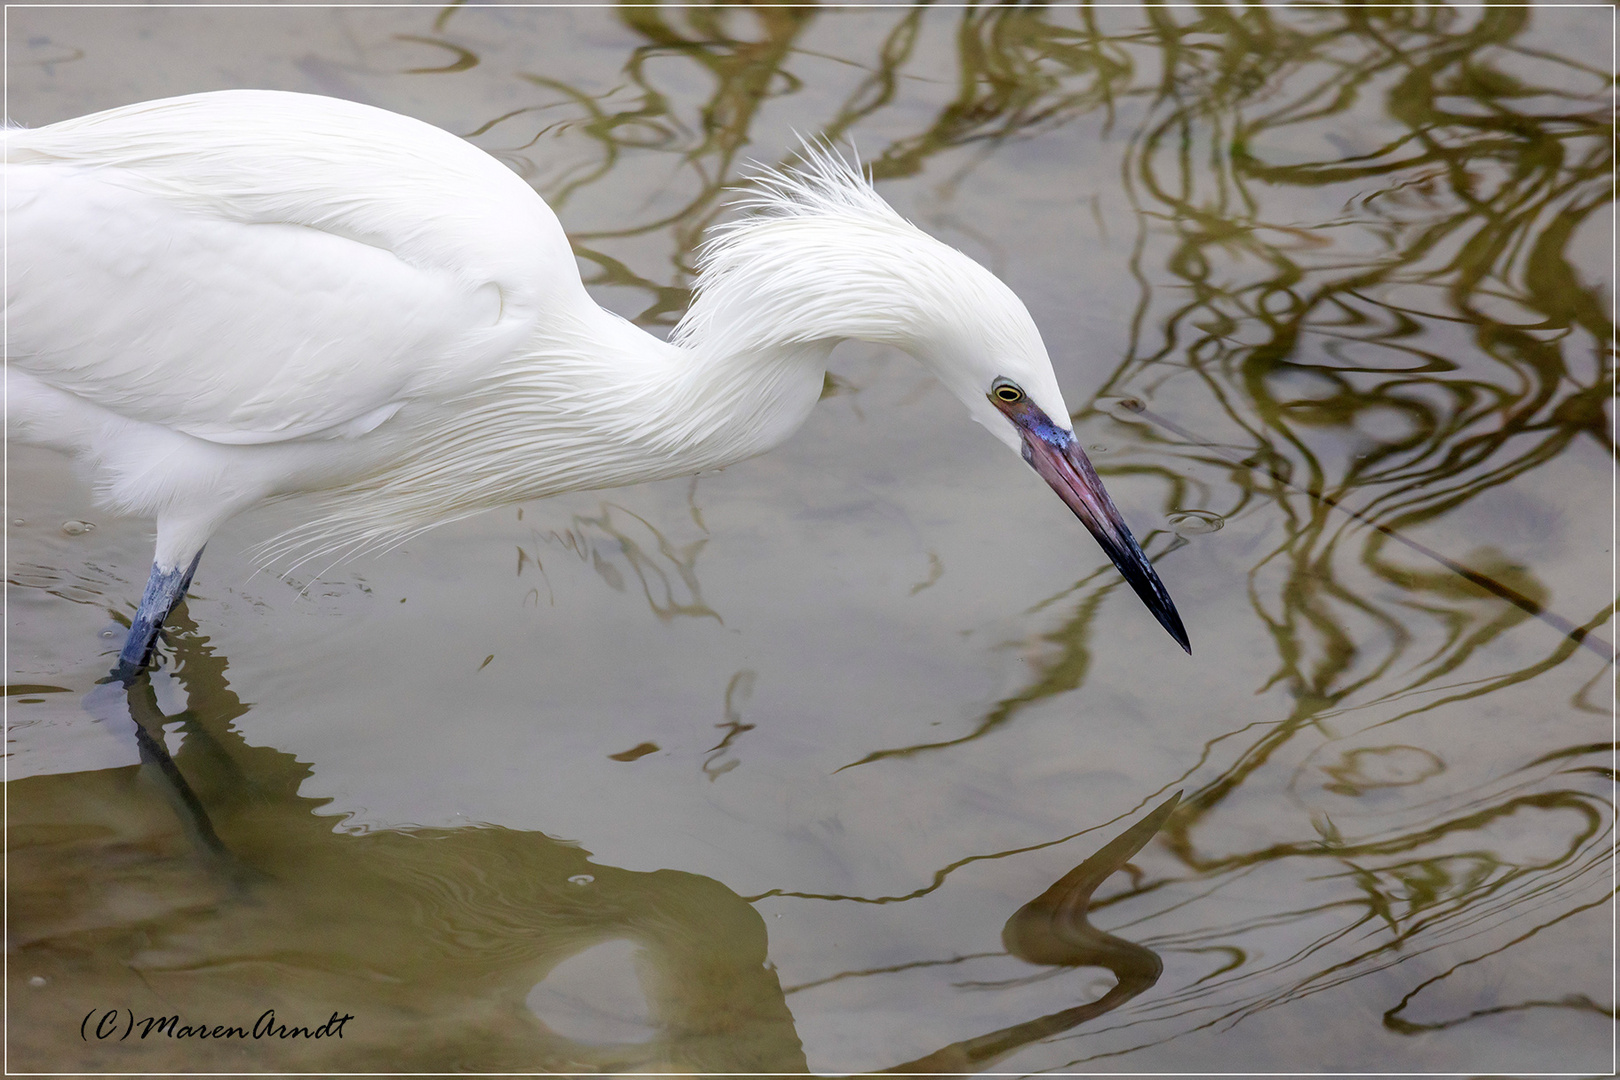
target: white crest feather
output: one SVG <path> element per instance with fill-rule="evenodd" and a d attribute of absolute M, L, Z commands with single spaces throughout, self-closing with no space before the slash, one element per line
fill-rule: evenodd
<path fill-rule="evenodd" d="M 691 307 L 676 327 L 671 341 L 713 355 L 751 354 L 771 345 L 800 344 L 833 336 L 858 336 L 890 342 L 901 329 L 891 305 L 881 298 L 893 292 L 871 278 L 890 278 L 892 257 L 910 252 L 923 259 L 940 245 L 900 216 L 877 192 L 855 161 L 849 160 L 828 143 L 804 139 L 794 165 L 758 168 L 734 203 L 742 216 L 714 227 L 698 252 L 699 274 Z"/>
<path fill-rule="evenodd" d="M 731 231 L 748 227 L 752 219 L 823 215 L 869 215 L 880 220 L 899 221 L 899 216 L 876 191 L 856 155 L 846 159 L 830 142 L 803 138 L 795 165 L 779 167 L 761 166 L 747 178 L 747 186 L 733 205 L 751 216 L 720 226 L 707 242 L 705 248 L 720 244 Z"/>

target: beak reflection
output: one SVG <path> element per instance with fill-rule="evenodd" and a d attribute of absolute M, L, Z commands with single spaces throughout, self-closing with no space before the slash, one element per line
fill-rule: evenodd
<path fill-rule="evenodd" d="M 1173 601 L 1103 486 L 1094 469 L 1072 433 L 1056 425 L 1025 396 L 1013 403 L 991 395 L 990 400 L 1017 426 L 1023 442 L 1023 456 L 1079 518 L 1157 620 L 1187 653 L 1191 653 L 1189 638 Z"/>

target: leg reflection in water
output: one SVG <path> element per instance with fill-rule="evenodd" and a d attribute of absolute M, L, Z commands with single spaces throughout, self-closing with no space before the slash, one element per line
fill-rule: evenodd
<path fill-rule="evenodd" d="M 711 878 L 672 870 L 642 873 L 592 863 L 587 851 L 541 834 L 493 827 L 336 832 L 322 801 L 298 794 L 311 769 L 286 753 L 249 745 L 232 722 L 248 711 L 225 680 L 226 663 L 177 617 L 175 672 L 189 707 L 165 718 L 146 675 L 97 690 L 97 715 L 119 697 L 143 754 L 143 766 L 24 778 L 10 784 L 11 1065 L 29 1071 L 548 1071 L 805 1072 L 806 1057 L 767 950 L 766 923 L 747 901 Z M 1152 951 L 1092 929 L 1084 917 L 1091 892 L 1150 839 L 1176 804 L 1171 799 L 1013 915 L 1003 933 L 1008 952 L 1036 964 L 1108 967 L 1118 982 L 1103 998 L 945 1047 L 893 1071 L 972 1071 L 1117 1007 L 1155 983 L 1161 966 Z M 588 965 L 611 942 L 624 943 L 644 1007 L 642 1030 L 572 1028 L 537 1004 L 575 956 Z M 334 1015 L 351 1015 L 341 1038 L 179 1039 L 156 1036 L 100 1041 L 79 1038 L 79 1019 L 92 1006 L 197 1024 L 251 1025 L 269 1009 L 279 1024 L 316 1028 Z M 170 758 L 163 733 L 177 724 L 184 741 Z"/>
<path fill-rule="evenodd" d="M 100 721 L 117 728 L 126 728 L 137 747 L 143 772 L 162 793 L 200 854 L 233 871 L 242 869 L 219 839 L 204 805 L 168 752 L 163 727 L 171 720 L 161 712 L 148 670 L 121 664 L 84 699 L 85 710 Z"/>

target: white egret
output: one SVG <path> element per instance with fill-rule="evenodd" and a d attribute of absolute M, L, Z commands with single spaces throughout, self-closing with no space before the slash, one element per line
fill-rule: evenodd
<path fill-rule="evenodd" d="M 157 520 L 153 569 L 119 661 L 126 676 L 142 668 L 164 619 L 185 592 L 208 537 L 232 515 L 267 500 L 302 493 L 313 500 L 304 524 L 270 543 L 273 551 L 361 552 L 487 508 L 574 490 L 629 484 L 717 468 L 775 447 L 802 423 L 820 396 L 829 353 L 846 337 L 891 344 L 913 354 L 1000 440 L 1021 453 L 1082 520 L 1148 607 L 1184 649 L 1189 641 L 1171 600 L 1078 445 L 1042 339 L 1022 302 L 989 271 L 900 218 L 855 170 L 832 152 L 808 148 L 802 166 L 760 176 L 742 218 L 718 229 L 705 245 L 693 303 L 667 343 L 597 306 L 585 292 L 567 237 L 547 204 L 510 169 L 462 139 L 417 120 L 343 100 L 242 89 L 140 103 L 34 129 L 5 129 L 10 435 L 73 454 L 90 465 L 104 506 Z"/>

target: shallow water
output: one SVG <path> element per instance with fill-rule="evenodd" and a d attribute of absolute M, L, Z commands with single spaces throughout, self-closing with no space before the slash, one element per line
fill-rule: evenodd
<path fill-rule="evenodd" d="M 56 9 L 8 11 L 9 116 L 32 125 L 143 98 L 240 85 L 326 92 L 390 107 L 467 135 L 523 173 L 557 207 L 599 300 L 654 329 L 671 325 L 685 301 L 694 246 L 751 160 L 783 160 L 799 131 L 854 141 L 897 209 L 1002 274 L 1042 326 L 1082 440 L 1179 604 L 1196 651 L 1182 656 L 1051 493 L 904 355 L 842 346 L 823 403 L 789 444 L 718 474 L 495 511 L 319 575 L 257 573 L 246 549 L 297 520 L 293 506 L 240 518 L 213 541 L 159 671 L 128 694 L 99 689 L 147 573 L 149 525 L 104 515 L 63 459 L 12 445 L 8 462 L 8 1067 L 45 1071 L 864 1070 L 1606 1072 L 1612 1067 L 1612 582 L 1610 13 L 1599 9 L 1035 10 Z M 268 1009 L 290 1027 L 347 1015 L 340 1039 L 93 1037 L 101 1016 L 249 1026 Z M 133 718 L 173 756 L 181 781 L 142 759 Z"/>

